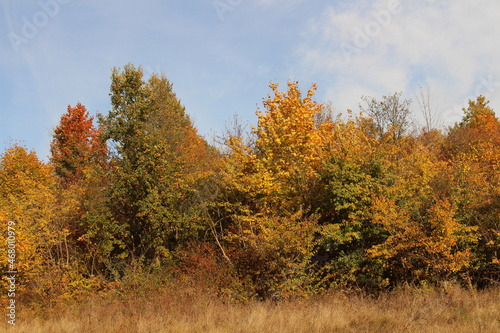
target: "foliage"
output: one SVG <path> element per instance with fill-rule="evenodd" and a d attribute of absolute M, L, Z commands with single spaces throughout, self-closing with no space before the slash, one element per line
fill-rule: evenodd
<path fill-rule="evenodd" d="M 62 115 L 59 125 L 55 128 L 53 138 L 51 145 L 51 162 L 54 166 L 56 174 L 66 183 L 71 183 L 83 178 L 84 169 L 93 164 L 105 164 L 107 153 L 107 147 L 101 136 L 100 130 L 94 127 L 93 123 L 93 119 L 83 105 L 79 103 L 74 107 L 68 106 L 68 112 Z"/>
<path fill-rule="evenodd" d="M 47 293 L 50 299 L 53 288 L 60 288 L 59 280 L 64 269 L 69 260 L 69 254 L 67 244 L 68 231 L 62 223 L 62 216 L 59 210 L 56 192 L 57 186 L 52 167 L 40 161 L 34 151 L 29 151 L 24 147 L 15 145 L 7 149 L 0 159 L 0 221 L 3 231 L 0 236 L 1 244 L 7 244 L 6 236 L 7 222 L 14 221 L 16 258 L 17 278 L 19 294 L 36 297 Z M 4 245 L 1 250 L 2 256 L 2 268 L 4 272 L 8 271 L 6 249 Z"/>
<path fill-rule="evenodd" d="M 337 120 L 334 126 L 333 135 L 325 148 L 331 153 L 331 157 L 324 161 L 320 172 L 319 191 L 311 201 L 313 207 L 320 216 L 320 226 L 318 230 L 318 242 L 315 248 L 314 261 L 314 274 L 318 280 L 318 286 L 329 288 L 334 286 L 339 287 L 355 284 L 364 284 L 377 279 L 373 276 L 364 276 L 363 270 L 367 263 L 364 251 L 379 240 L 383 231 L 370 223 L 371 216 L 370 211 L 372 197 L 381 191 L 387 180 L 385 175 L 388 171 L 379 150 L 380 145 L 371 131 L 370 120 L 363 117 L 354 118 L 350 116 L 346 122 Z"/>
<path fill-rule="evenodd" d="M 104 192 L 108 186 L 105 175 L 108 168 L 108 153 L 107 144 L 103 139 L 101 129 L 94 126 L 93 118 L 82 104 L 78 103 L 75 107 L 68 106 L 67 112 L 61 116 L 59 125 L 55 128 L 51 145 L 51 161 L 58 179 L 60 186 L 58 193 L 58 204 L 61 209 L 62 224 L 68 232 L 67 247 L 71 257 L 73 271 L 71 273 L 75 275 L 80 274 L 94 276 L 97 272 L 96 266 L 101 266 L 105 263 L 106 252 L 103 240 L 113 228 L 113 224 L 108 221 L 109 213 L 102 209 L 104 199 Z M 96 226 L 96 219 L 100 219 L 100 228 Z M 112 241 L 107 243 L 117 243 L 116 239 Z M 84 280 L 74 281 L 79 283 Z"/>
<path fill-rule="evenodd" d="M 225 209 L 229 212 L 230 224 L 226 240 L 235 251 L 236 266 L 244 277 L 251 277 L 258 295 L 262 297 L 280 297 L 294 289 L 304 287 L 304 275 L 311 252 L 314 240 L 313 236 L 317 218 L 306 210 L 308 195 L 313 191 L 322 157 L 321 147 L 324 136 L 328 134 L 328 123 L 317 124 L 314 119 L 322 110 L 322 106 L 312 100 L 314 93 L 314 85 L 308 92 L 305 98 L 301 96 L 297 83 L 289 83 L 287 92 L 281 93 L 277 84 L 270 84 L 274 94 L 264 101 L 265 112 L 259 110 L 257 114 L 259 119 L 257 127 L 253 128 L 256 139 L 254 144 L 245 145 L 241 137 L 230 136 L 228 141 L 229 153 L 225 175 L 225 180 L 228 202 L 224 203 Z"/>
<path fill-rule="evenodd" d="M 151 280 L 159 285 L 173 282 L 233 301 L 248 301 L 252 299 L 285 299 L 338 289 L 359 289 L 372 292 L 404 284 L 439 285 L 452 280 L 485 286 L 499 281 L 500 253 L 500 123 L 483 95 L 468 104 L 462 120 L 446 131 L 431 127 L 431 117 L 421 134 L 410 130 L 410 100 L 401 100 L 401 93 L 385 96 L 379 101 L 365 96 L 361 114 L 334 115 L 331 106 L 314 101 L 315 84 L 303 95 L 297 82 L 289 82 L 284 92 L 275 82 L 270 84 L 271 92 L 256 113 L 257 123 L 246 137 L 239 127 L 227 135 L 223 148 L 215 149 L 200 136 L 166 77 L 157 73 L 146 79 L 141 68 L 130 64 L 111 73 L 111 111 L 99 117 L 98 127 L 82 103 L 69 107 L 54 130 L 49 164 L 39 160 L 36 153 L 14 144 L 0 156 L 0 222 L 5 230 L 9 220 L 15 222 L 18 252 L 19 287 L 25 297 L 55 303 L 79 299 L 93 290 L 127 285 L 128 291 L 145 287 Z M 0 251 L 4 270 L 8 259 L 5 246 Z M 6 242 L 5 232 L 0 235 L 0 241 Z"/>
<path fill-rule="evenodd" d="M 468 109 L 464 109 L 464 116 L 461 122 L 455 125 L 450 131 L 445 144 L 446 155 L 452 167 L 452 185 L 450 190 L 456 198 L 458 209 L 459 218 L 469 225 L 477 227 L 481 237 L 475 253 L 477 259 L 475 263 L 477 269 L 471 273 L 484 283 L 489 282 L 497 276 L 500 271 L 498 237 L 500 230 L 500 226 L 498 218 L 500 210 L 499 192 L 500 184 L 499 172 L 500 152 L 500 123 L 494 112 L 488 105 L 489 103 L 484 96 L 479 96 L 476 101 L 470 101 Z"/>
<path fill-rule="evenodd" d="M 421 221 L 412 220 L 410 211 L 397 206 L 393 200 L 379 199 L 374 202 L 375 212 L 373 222 L 384 226 L 390 235 L 383 243 L 375 246 L 368 251 L 370 255 L 381 260 L 387 271 L 384 275 L 389 282 L 394 283 L 395 281 L 406 280 L 413 283 L 422 281 L 437 282 L 455 277 L 457 273 L 470 266 L 471 256 L 469 245 L 477 242 L 477 237 L 474 232 L 476 228 L 463 225 L 454 218 L 455 213 L 452 204 L 447 200 L 439 200 L 427 210 L 426 215 L 421 217 Z"/>
<path fill-rule="evenodd" d="M 213 176 L 215 157 L 205 141 L 199 137 L 184 109 L 172 90 L 172 86 L 164 76 L 153 75 L 146 83 L 143 79 L 143 70 L 127 64 L 123 70 L 114 69 L 112 74 L 111 97 L 113 109 L 100 120 L 105 138 L 112 144 L 109 198 L 109 208 L 114 222 L 124 230 L 120 237 L 125 248 L 116 248 L 113 254 L 124 258 L 128 258 L 128 262 L 143 261 L 160 264 L 162 260 L 168 260 L 178 244 L 203 230 L 199 200 L 205 195 L 200 188 L 203 182 Z"/>

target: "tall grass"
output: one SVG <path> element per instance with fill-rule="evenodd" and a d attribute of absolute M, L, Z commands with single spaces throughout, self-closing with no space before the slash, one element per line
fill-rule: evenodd
<path fill-rule="evenodd" d="M 464 290 L 453 286 L 446 291 L 431 289 L 424 290 L 402 289 L 377 296 L 350 295 L 338 293 L 309 299 L 275 302 L 251 302 L 247 304 L 236 303 L 173 288 L 148 295 L 137 293 L 131 296 L 112 294 L 94 297 L 85 302 L 65 308 L 61 306 L 42 313 L 27 309 L 21 309 L 15 327 L 2 322 L 0 330 L 10 332 L 50 333 L 75 332 L 206 332 L 259 332 L 409 332 L 500 332 L 500 287 L 482 291 Z"/>

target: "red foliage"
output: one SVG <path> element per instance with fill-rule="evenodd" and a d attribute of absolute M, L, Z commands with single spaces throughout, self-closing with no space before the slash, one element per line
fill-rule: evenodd
<path fill-rule="evenodd" d="M 74 107 L 68 106 L 68 111 L 62 116 L 59 124 L 54 131 L 53 140 L 51 144 L 51 151 L 52 155 L 51 160 L 55 167 L 56 173 L 67 182 L 72 182 L 83 177 L 83 171 L 90 163 L 99 163 L 105 160 L 107 155 L 107 147 L 105 141 L 101 139 L 100 130 L 93 125 L 93 119 L 84 106 L 79 103 Z"/>

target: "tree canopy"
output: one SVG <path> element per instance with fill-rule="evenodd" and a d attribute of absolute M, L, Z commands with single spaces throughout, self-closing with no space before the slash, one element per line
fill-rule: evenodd
<path fill-rule="evenodd" d="M 330 105 L 316 101 L 314 84 L 303 94 L 298 82 L 289 82 L 282 91 L 278 83 L 270 83 L 270 93 L 256 111 L 256 124 L 247 135 L 236 128 L 225 135 L 222 145 L 214 148 L 199 134 L 170 82 L 162 73 L 146 78 L 141 68 L 130 64 L 112 71 L 110 89 L 111 111 L 97 115 L 97 123 L 81 102 L 67 108 L 54 130 L 50 161 L 44 162 L 25 147 L 13 145 L 0 156 L 0 221 L 4 227 L 15 222 L 18 234 L 20 283 L 25 294 L 34 299 L 47 292 L 54 299 L 68 298 L 87 290 L 145 276 L 201 284 L 211 291 L 237 299 L 278 299 L 347 288 L 379 291 L 405 283 L 420 285 L 456 280 L 483 286 L 499 281 L 500 215 L 500 123 L 484 95 L 468 103 L 461 121 L 447 129 L 432 128 L 429 118 L 422 130 L 412 127 L 411 100 L 403 100 L 401 92 L 377 98 L 363 97 L 362 113 L 334 114 Z M 4 254 L 3 267 L 9 264 Z"/>

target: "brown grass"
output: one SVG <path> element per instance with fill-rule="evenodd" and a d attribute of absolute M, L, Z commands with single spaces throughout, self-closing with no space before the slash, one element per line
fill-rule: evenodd
<path fill-rule="evenodd" d="M 34 315 L 32 310 L 20 309 L 15 328 L 5 323 L 0 324 L 0 331 L 37 333 L 41 332 L 107 332 L 226 332 L 230 333 L 245 332 L 380 332 L 500 332 L 500 288 L 494 288 L 484 291 L 468 291 L 455 287 L 446 292 L 435 290 L 400 290 L 375 297 L 339 294 L 324 296 L 306 300 L 285 301 L 280 303 L 266 302 L 252 302 L 248 304 L 225 302 L 214 297 L 199 296 L 194 293 L 181 292 L 175 289 L 156 293 L 149 297 L 138 295 L 126 298 L 117 295 L 97 296 L 87 302 L 64 309 L 60 308 Z"/>

